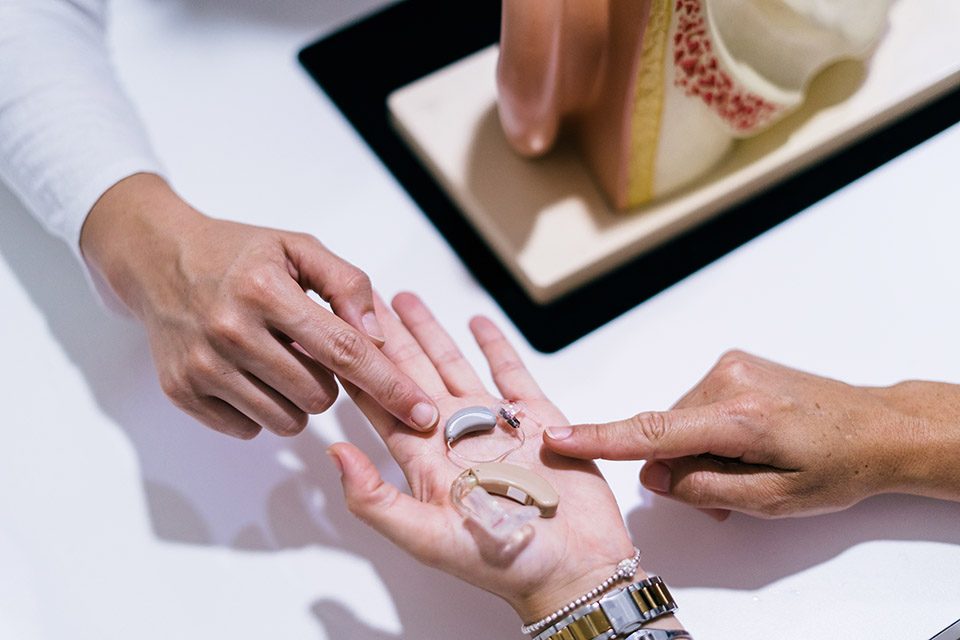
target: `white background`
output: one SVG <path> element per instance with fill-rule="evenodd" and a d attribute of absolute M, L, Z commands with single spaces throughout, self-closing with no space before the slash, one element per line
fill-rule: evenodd
<path fill-rule="evenodd" d="M 474 362 L 482 362 L 465 326 L 472 314 L 487 313 L 505 327 L 541 383 L 574 421 L 605 420 L 671 405 L 727 348 L 740 347 L 788 364 L 860 384 L 888 384 L 908 377 L 960 381 L 959 216 L 960 127 L 955 128 L 866 177 L 555 355 L 533 353 L 412 202 L 299 67 L 294 56 L 302 45 L 383 3 L 328 0 L 128 0 L 115 6 L 113 41 L 117 64 L 178 190 L 207 213 L 246 222 L 309 231 L 367 270 L 386 296 L 410 288 L 422 294 Z M 368 450 L 394 481 L 401 478 L 361 416 L 346 401 L 311 421 L 309 432 L 289 441 L 266 435 L 244 443 L 211 433 L 174 409 L 159 390 L 142 330 L 130 321 L 108 315 L 87 288 L 66 246 L 47 236 L 6 190 L 0 188 L 0 400 L 5 411 L 0 446 L 0 639 L 326 638 L 359 640 L 519 638 L 515 616 L 501 601 L 408 559 L 345 512 L 335 470 L 322 451 L 344 435 Z M 927 638 L 960 616 L 960 505 L 894 495 L 869 500 L 840 515 L 770 522 L 735 516 L 723 524 L 638 490 L 636 463 L 603 464 L 648 569 L 663 574 L 681 604 L 681 617 L 699 639 Z"/>

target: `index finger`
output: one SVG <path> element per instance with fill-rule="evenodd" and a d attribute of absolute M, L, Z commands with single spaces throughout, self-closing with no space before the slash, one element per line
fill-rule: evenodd
<path fill-rule="evenodd" d="M 439 412 L 431 398 L 364 336 L 344 321 L 303 295 L 300 311 L 291 320 L 281 319 L 276 328 L 295 341 L 311 356 L 339 377 L 349 381 L 368 394 L 385 409 L 406 425 L 421 431 L 431 430 L 438 422 Z"/>
<path fill-rule="evenodd" d="M 545 446 L 565 456 L 585 459 L 636 460 L 649 460 L 711 454 L 726 458 L 741 458 L 749 451 L 754 439 L 740 420 L 721 404 L 708 405 L 661 412 L 644 412 L 627 419 L 604 424 L 586 424 L 569 427 L 549 427 L 544 433 Z"/>

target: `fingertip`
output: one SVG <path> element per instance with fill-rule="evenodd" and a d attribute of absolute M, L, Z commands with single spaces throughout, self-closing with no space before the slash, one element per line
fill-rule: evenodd
<path fill-rule="evenodd" d="M 411 412 L 410 421 L 411 426 L 419 431 L 428 432 L 433 430 L 437 425 L 439 421 L 439 412 L 436 406 L 431 403 L 425 402 L 420 402 L 416 404 Z"/>
<path fill-rule="evenodd" d="M 486 335 L 493 333 L 500 334 L 499 330 L 492 320 L 485 316 L 481 315 L 476 315 L 470 319 L 468 326 L 475 337 L 479 339 Z"/>
<path fill-rule="evenodd" d="M 331 445 L 326 451 L 337 468 L 345 486 L 355 484 L 357 479 L 363 477 L 365 469 L 373 464 L 368 457 L 354 445 L 346 442 L 341 442 Z"/>
<path fill-rule="evenodd" d="M 404 291 L 395 295 L 392 300 L 391 305 L 398 313 L 403 309 L 408 309 L 414 306 L 423 305 L 422 301 L 414 292 Z"/>
<path fill-rule="evenodd" d="M 326 453 L 331 460 L 335 466 L 338 472 L 342 478 L 344 471 L 344 466 L 342 461 L 338 454 L 337 445 L 332 445 L 331 447 L 327 448 Z"/>
<path fill-rule="evenodd" d="M 601 456 L 594 455 L 596 452 L 586 449 L 577 442 L 575 438 L 571 437 L 575 428 L 566 426 L 558 426 L 545 428 L 542 435 L 542 441 L 544 446 L 548 449 L 559 455 L 570 458 L 585 460 L 589 460 L 596 459 Z M 570 434 L 564 435 L 567 431 Z"/>
<path fill-rule="evenodd" d="M 671 469 L 665 464 L 658 462 L 648 462 L 642 468 L 639 477 L 641 484 L 650 491 L 663 495 L 669 494 L 671 487 Z"/>
<path fill-rule="evenodd" d="M 718 522 L 723 522 L 730 516 L 730 511 L 725 509 L 703 508 L 698 508 L 697 510 L 714 520 Z"/>
<path fill-rule="evenodd" d="M 234 438 L 247 441 L 254 439 L 263 431 L 262 427 L 250 421 L 250 425 L 239 426 L 226 430 L 214 429 Z"/>
<path fill-rule="evenodd" d="M 401 292 L 394 297 L 392 304 L 394 310 L 402 323 L 408 327 L 415 324 L 432 320 L 433 316 L 431 311 L 419 296 L 411 292 Z"/>

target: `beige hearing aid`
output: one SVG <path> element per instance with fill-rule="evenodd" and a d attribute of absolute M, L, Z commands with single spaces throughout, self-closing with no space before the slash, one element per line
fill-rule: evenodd
<path fill-rule="evenodd" d="M 555 489 L 543 478 L 530 470 L 508 463 L 496 462 L 476 465 L 462 473 L 454 483 L 454 496 L 462 496 L 475 487 L 480 487 L 490 494 L 505 497 L 524 505 L 533 506 L 539 510 L 540 517 L 549 518 L 555 515 L 559 501 L 559 496 Z"/>

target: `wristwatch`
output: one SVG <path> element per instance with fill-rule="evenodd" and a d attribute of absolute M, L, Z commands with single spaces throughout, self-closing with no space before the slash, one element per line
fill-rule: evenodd
<path fill-rule="evenodd" d="M 641 629 L 628 636 L 625 640 L 693 640 L 693 636 L 689 634 L 686 630 L 642 629 Z"/>
<path fill-rule="evenodd" d="M 669 635 L 655 634 L 661 630 L 641 629 L 643 625 L 654 619 L 676 611 L 677 605 L 663 581 L 657 575 L 651 577 L 608 594 L 595 603 L 582 607 L 540 631 L 532 640 L 611 640 L 618 639 L 641 640 L 669 640 L 673 638 L 689 638 L 689 635 Z"/>

